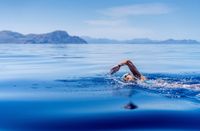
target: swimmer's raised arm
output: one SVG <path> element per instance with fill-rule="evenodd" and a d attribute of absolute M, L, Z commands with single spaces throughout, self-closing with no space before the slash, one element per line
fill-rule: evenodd
<path fill-rule="evenodd" d="M 127 65 L 132 73 L 135 77 L 141 80 L 145 80 L 146 78 L 141 74 L 133 63 L 129 60 L 126 60 L 117 65 L 112 68 L 110 72 L 112 74 L 116 73 L 120 68 L 122 66 Z"/>
<path fill-rule="evenodd" d="M 138 70 L 134 64 L 129 60 L 128 61 L 127 59 L 126 64 L 129 68 L 132 73 L 135 77 L 140 79 L 142 75 Z"/>

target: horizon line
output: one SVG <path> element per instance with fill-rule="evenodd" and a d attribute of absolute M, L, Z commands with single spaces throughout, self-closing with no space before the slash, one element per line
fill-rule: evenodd
<path fill-rule="evenodd" d="M 110 40 L 121 41 L 125 41 L 137 39 L 146 39 L 154 41 L 158 41 L 171 40 L 194 40 L 198 42 L 200 42 L 200 40 L 189 38 L 183 39 L 185 38 L 179 39 L 181 38 L 169 38 L 171 37 L 163 39 L 158 39 L 146 37 L 138 37 L 126 39 L 118 39 L 106 37 L 94 37 L 90 36 L 78 35 L 73 35 L 75 34 L 71 35 L 72 36 L 77 36 L 83 38 L 87 37 L 91 39 L 105 39 Z M 7 29 L 2 29 L 4 30 L 0 30 L 0 32 L 4 32 L 5 31 L 9 32 L 18 33 L 23 35 L 38 34 L 38 35 L 41 34 L 45 34 L 54 32 L 59 31 L 63 31 L 69 34 L 69 35 L 72 34 L 67 31 L 62 29 L 57 29 L 49 31 L 42 32 L 38 33 L 34 32 L 36 33 L 30 33 L 32 32 L 28 33 L 22 33 L 20 32 Z"/>

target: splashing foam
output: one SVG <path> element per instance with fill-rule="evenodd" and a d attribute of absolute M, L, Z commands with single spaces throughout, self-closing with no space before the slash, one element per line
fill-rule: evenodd
<path fill-rule="evenodd" d="M 200 79 L 199 75 L 194 76 L 192 75 L 186 76 L 188 75 L 177 75 L 155 74 L 147 74 L 148 78 L 148 80 L 144 82 L 139 81 L 132 83 L 125 83 L 118 78 L 116 77 L 112 78 L 112 79 L 117 86 L 118 88 L 131 87 L 148 90 L 151 91 L 170 97 L 181 98 L 192 98 L 199 99 L 200 101 Z"/>

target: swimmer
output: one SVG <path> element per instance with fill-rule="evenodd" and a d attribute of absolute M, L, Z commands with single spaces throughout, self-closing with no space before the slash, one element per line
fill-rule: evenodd
<path fill-rule="evenodd" d="M 110 72 L 111 75 L 117 72 L 122 66 L 127 65 L 132 73 L 127 73 L 122 76 L 123 81 L 128 82 L 133 82 L 138 80 L 143 81 L 147 80 L 146 79 L 146 77 L 141 74 L 137 69 L 135 65 L 129 60 L 126 60 L 117 65 L 112 68 Z"/>

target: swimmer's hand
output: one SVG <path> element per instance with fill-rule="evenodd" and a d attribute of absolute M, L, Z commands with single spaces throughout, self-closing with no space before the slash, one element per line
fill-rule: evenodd
<path fill-rule="evenodd" d="M 110 71 L 110 73 L 111 75 L 117 72 L 120 68 L 122 66 L 126 65 L 128 61 L 126 61 L 128 60 L 124 61 L 117 65 L 113 67 Z"/>
<path fill-rule="evenodd" d="M 113 67 L 110 71 L 110 73 L 111 75 L 115 73 L 120 69 L 120 65 L 117 65 Z"/>

